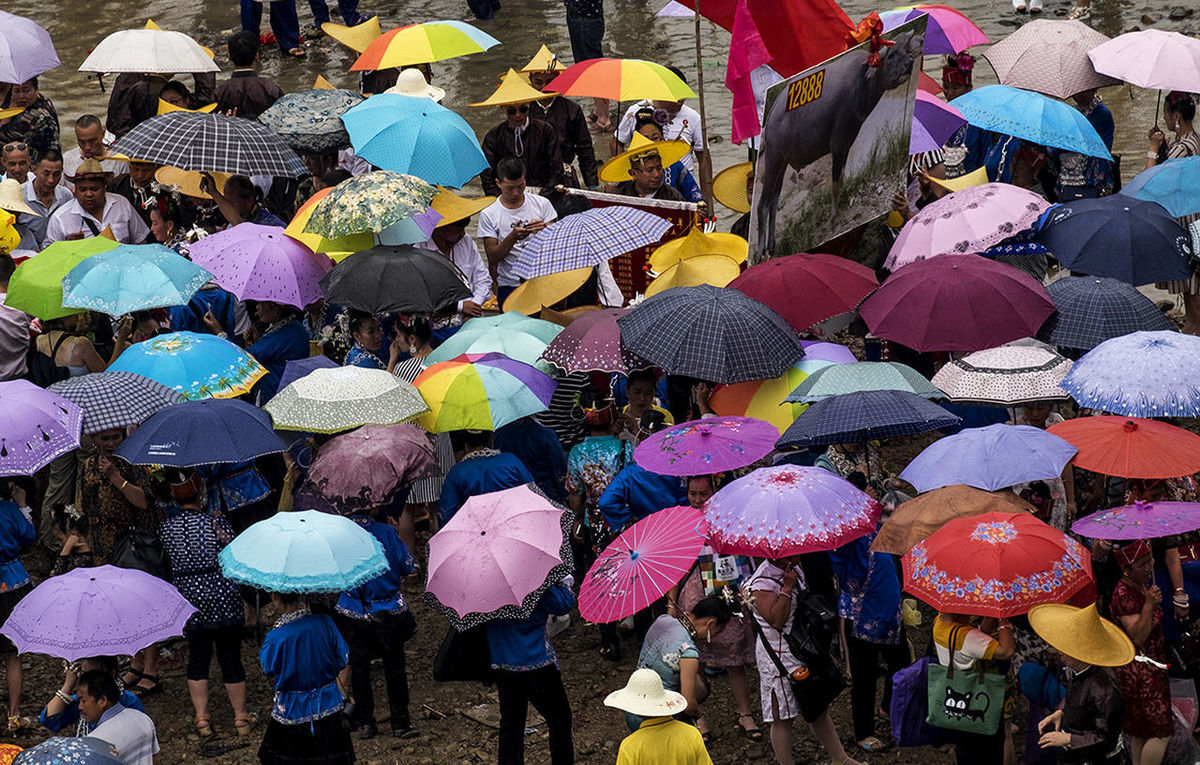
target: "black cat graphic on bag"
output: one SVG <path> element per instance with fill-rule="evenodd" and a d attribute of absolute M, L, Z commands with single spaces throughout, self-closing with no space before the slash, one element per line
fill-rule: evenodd
<path fill-rule="evenodd" d="M 944 689 L 946 693 L 943 705 L 943 711 L 947 718 L 957 720 L 968 719 L 982 722 L 990 705 L 990 699 L 987 693 L 981 691 L 976 693 L 968 692 L 959 693 L 949 686 Z M 971 709 L 971 702 L 973 697 L 982 699 L 985 703 L 982 709 Z"/>

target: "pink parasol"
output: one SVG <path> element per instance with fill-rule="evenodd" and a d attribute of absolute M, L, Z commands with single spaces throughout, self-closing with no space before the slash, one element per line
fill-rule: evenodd
<path fill-rule="evenodd" d="M 541 359 L 569 373 L 587 371 L 628 373 L 651 365 L 628 350 L 621 339 L 616 320 L 627 313 L 628 309 L 610 308 L 582 314 L 556 335 L 542 354 Z"/>
<path fill-rule="evenodd" d="M 216 283 L 242 300 L 261 300 L 294 306 L 301 309 L 323 297 L 319 282 L 334 266 L 327 255 L 314 253 L 302 244 L 284 234 L 282 228 L 244 222 L 191 244 L 188 257 L 213 273 Z"/>
<path fill-rule="evenodd" d="M 1081 518 L 1072 525 L 1071 531 L 1084 536 L 1107 540 L 1125 540 L 1148 539 L 1186 533 L 1200 528 L 1200 503 L 1167 501 L 1150 503 L 1139 501 L 1133 504 L 1105 510 Z"/>
<path fill-rule="evenodd" d="M 426 432 L 411 424 L 376 425 L 370 424 L 331 439 L 320 448 L 309 469 L 307 481 L 301 495 L 307 502 L 297 498 L 299 504 L 312 504 L 314 509 L 325 510 L 324 504 L 341 513 L 371 512 L 390 501 L 397 491 L 438 470 L 432 441 Z"/>
<path fill-rule="evenodd" d="M 751 417 L 723 416 L 691 421 L 672 426 L 645 439 L 635 450 L 635 461 L 646 470 L 663 475 L 686 476 L 712 474 L 749 465 L 764 457 L 772 451 L 779 436 L 777 428 L 768 422 Z"/>

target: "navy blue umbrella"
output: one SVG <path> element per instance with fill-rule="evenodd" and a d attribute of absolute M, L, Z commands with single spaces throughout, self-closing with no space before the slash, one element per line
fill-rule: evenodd
<path fill-rule="evenodd" d="M 1189 232 L 1158 203 L 1136 200 L 1121 194 L 1095 199 L 1083 199 L 1061 204 L 1050 210 L 1037 238 L 1065 268 L 1088 275 L 1113 278 L 1137 286 L 1158 282 L 1190 278 L 1192 249 Z"/>
<path fill-rule="evenodd" d="M 208 464 L 244 462 L 263 455 L 285 451 L 289 445 L 275 433 L 269 413 L 243 401 L 234 399 L 204 399 L 185 402 L 160 410 L 144 422 L 114 453 L 132 464 L 189 467 Z"/>
<path fill-rule="evenodd" d="M 1175 326 L 1151 300 L 1130 284 L 1113 278 L 1084 276 L 1062 278 L 1047 286 L 1047 292 L 1057 309 L 1038 332 L 1038 338 L 1058 347 L 1090 350 L 1105 340 L 1138 331 L 1175 330 Z"/>
<path fill-rule="evenodd" d="M 922 397 L 908 392 L 892 390 L 867 391 L 838 395 L 813 403 L 799 416 L 777 441 L 777 447 L 801 447 L 824 446 L 839 443 L 852 443 L 910 435 L 955 427 L 961 422 L 960 418 Z"/>

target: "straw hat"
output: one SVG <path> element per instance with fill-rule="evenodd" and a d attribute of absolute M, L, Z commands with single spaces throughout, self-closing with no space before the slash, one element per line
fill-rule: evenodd
<path fill-rule="evenodd" d="M 190 109 L 172 104 L 160 98 L 158 102 L 157 116 L 177 111 L 203 113 L 212 113 L 216 108 L 217 104 L 214 102 L 196 109 Z"/>
<path fill-rule="evenodd" d="M 529 84 L 527 79 L 514 70 L 509 69 L 502 79 L 500 86 L 485 101 L 468 104 L 472 107 L 500 106 L 533 102 L 555 94 L 542 92 L 535 89 Z"/>
<path fill-rule="evenodd" d="M 318 74 L 315 79 L 312 88 L 313 89 L 331 90 L 336 89 L 333 84 L 322 75 Z"/>
<path fill-rule="evenodd" d="M 951 192 L 959 191 L 971 187 L 989 183 L 986 168 L 980 168 L 972 172 L 953 179 L 939 179 L 930 177 L 929 180 L 933 183 Z"/>
<path fill-rule="evenodd" d="M 143 29 L 162 31 L 163 28 L 156 24 L 153 19 L 148 19 Z M 215 52 L 210 48 L 200 44 L 201 49 L 207 54 L 210 59 L 215 59 Z"/>
<path fill-rule="evenodd" d="M 210 200 L 211 196 L 200 188 L 202 173 L 198 171 L 189 171 L 170 166 L 160 166 L 155 173 L 155 180 L 164 185 L 174 187 L 182 194 L 191 197 Z M 231 176 L 230 174 L 210 172 L 218 189 L 223 189 Z"/>
<path fill-rule="evenodd" d="M 351 27 L 330 22 L 326 22 L 321 25 L 321 29 L 332 38 L 360 54 L 366 50 L 370 43 L 380 36 L 382 32 L 378 16 L 374 16 L 360 24 Z"/>
<path fill-rule="evenodd" d="M 700 256 L 720 255 L 733 260 L 738 264 L 745 262 L 748 256 L 748 244 L 746 240 L 734 234 L 718 232 L 705 233 L 699 226 L 695 226 L 684 236 L 669 241 L 655 249 L 651 254 L 648 261 L 651 268 L 661 273 L 683 260 Z"/>
<path fill-rule="evenodd" d="M 446 225 L 475 216 L 488 207 L 495 201 L 496 197 L 485 197 L 469 199 L 460 196 L 448 189 L 439 186 L 438 191 L 432 200 L 431 205 L 435 211 L 442 215 L 442 219 L 434 228 L 440 228 Z"/>
<path fill-rule="evenodd" d="M 0 184 L 0 209 L 9 211 L 11 213 L 23 213 L 43 217 L 27 205 L 20 182 L 13 178 L 5 178 Z"/>
<path fill-rule="evenodd" d="M 1115 667 L 1126 665 L 1134 660 L 1135 650 L 1130 639 L 1123 630 L 1110 620 L 1100 617 L 1095 602 L 1086 607 L 1081 608 L 1065 604 L 1046 604 L 1034 606 L 1028 614 L 1029 622 L 1036 633 L 1050 645 L 1064 654 L 1079 661 L 1098 666 Z"/>
<path fill-rule="evenodd" d="M 12 107 L 10 108 L 0 109 L 0 120 L 7 119 L 18 115 L 25 111 L 25 107 Z"/>
<path fill-rule="evenodd" d="M 672 287 L 698 286 L 704 284 L 720 287 L 725 287 L 740 274 L 739 262 L 724 255 L 700 255 L 678 261 L 665 270 L 646 287 L 645 296 L 650 297 Z"/>
<path fill-rule="evenodd" d="M 754 168 L 754 162 L 743 162 L 724 169 L 713 180 L 713 194 L 717 201 L 728 208 L 739 213 L 746 213 L 750 211 L 751 207 L 747 192 L 746 183 Z"/>
<path fill-rule="evenodd" d="M 522 73 L 553 72 L 560 72 L 567 68 L 558 57 L 547 46 L 543 44 L 538 51 L 524 67 L 518 71 Z"/>
<path fill-rule="evenodd" d="M 593 270 L 590 266 L 547 275 L 525 281 L 512 292 L 502 306 L 503 312 L 514 311 L 530 316 L 538 314 L 545 307 L 554 305 L 570 295 L 587 281 Z"/>
<path fill-rule="evenodd" d="M 424 97 L 429 98 L 436 102 L 440 102 L 445 97 L 445 90 L 428 84 L 423 74 L 415 68 L 407 68 L 400 71 L 395 85 L 385 90 L 385 93 L 414 97 Z"/>
<path fill-rule="evenodd" d="M 599 175 L 601 180 L 611 183 L 618 183 L 630 180 L 631 160 L 656 152 L 660 157 L 664 168 L 678 162 L 692 150 L 689 144 L 679 140 L 653 141 L 634 131 L 628 149 L 614 156 L 602 166 Z"/>
<path fill-rule="evenodd" d="M 643 668 L 633 672 L 624 688 L 609 694 L 604 701 L 605 705 L 642 717 L 672 716 L 687 709 L 687 700 L 682 694 L 664 689 L 661 677 L 653 669 Z"/>
<path fill-rule="evenodd" d="M 78 167 L 75 175 L 67 177 L 72 183 L 76 182 L 80 179 L 84 179 L 99 176 L 103 178 L 107 178 L 112 177 L 113 173 L 104 169 L 100 161 L 94 158 L 85 158 Z"/>

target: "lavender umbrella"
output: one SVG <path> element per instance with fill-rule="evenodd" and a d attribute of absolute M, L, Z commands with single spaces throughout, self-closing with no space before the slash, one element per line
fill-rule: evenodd
<path fill-rule="evenodd" d="M 1200 528 L 1200 503 L 1170 501 L 1151 503 L 1138 501 L 1133 504 L 1104 510 L 1081 518 L 1072 525 L 1072 532 L 1088 537 L 1109 540 L 1126 540 L 1149 539 L 1188 532 Z"/>
<path fill-rule="evenodd" d="M 79 446 L 83 414 L 82 409 L 62 396 L 40 388 L 25 380 L 0 381 L 0 476 L 31 475 L 57 457 Z"/>
<path fill-rule="evenodd" d="M 922 493 L 945 486 L 962 484 L 989 491 L 993 491 L 1030 481 L 1059 478 L 1064 468 L 1077 452 L 1076 448 L 1060 437 L 1035 427 L 996 424 L 980 428 L 970 428 L 934 442 L 915 457 L 899 475 Z"/>
<path fill-rule="evenodd" d="M 842 345 L 828 342 L 803 340 L 799 341 L 804 351 L 804 361 L 825 361 L 837 364 L 847 364 L 856 363 L 858 360 L 850 349 Z"/>
<path fill-rule="evenodd" d="M 0 10 L 0 82 L 21 83 L 61 65 L 49 33 L 30 19 Z"/>
<path fill-rule="evenodd" d="M 691 421 L 672 426 L 647 438 L 635 449 L 635 461 L 645 469 L 658 474 L 683 476 L 711 474 L 742 467 L 754 463 L 772 451 L 779 434 L 775 426 L 768 422 L 751 417 L 725 416 Z"/>
<path fill-rule="evenodd" d="M 269 301 L 303 308 L 324 296 L 318 282 L 334 267 L 327 255 L 314 253 L 302 244 L 287 236 L 277 227 L 244 222 L 224 231 L 218 232 L 191 245 L 189 253 L 192 260 L 210 271 L 216 283 L 242 300 Z"/>
<path fill-rule="evenodd" d="M 1172 331 L 1135 332 L 1104 341 L 1080 358 L 1060 384 L 1081 406 L 1133 417 L 1193 417 L 1200 414 L 1200 337 Z"/>

